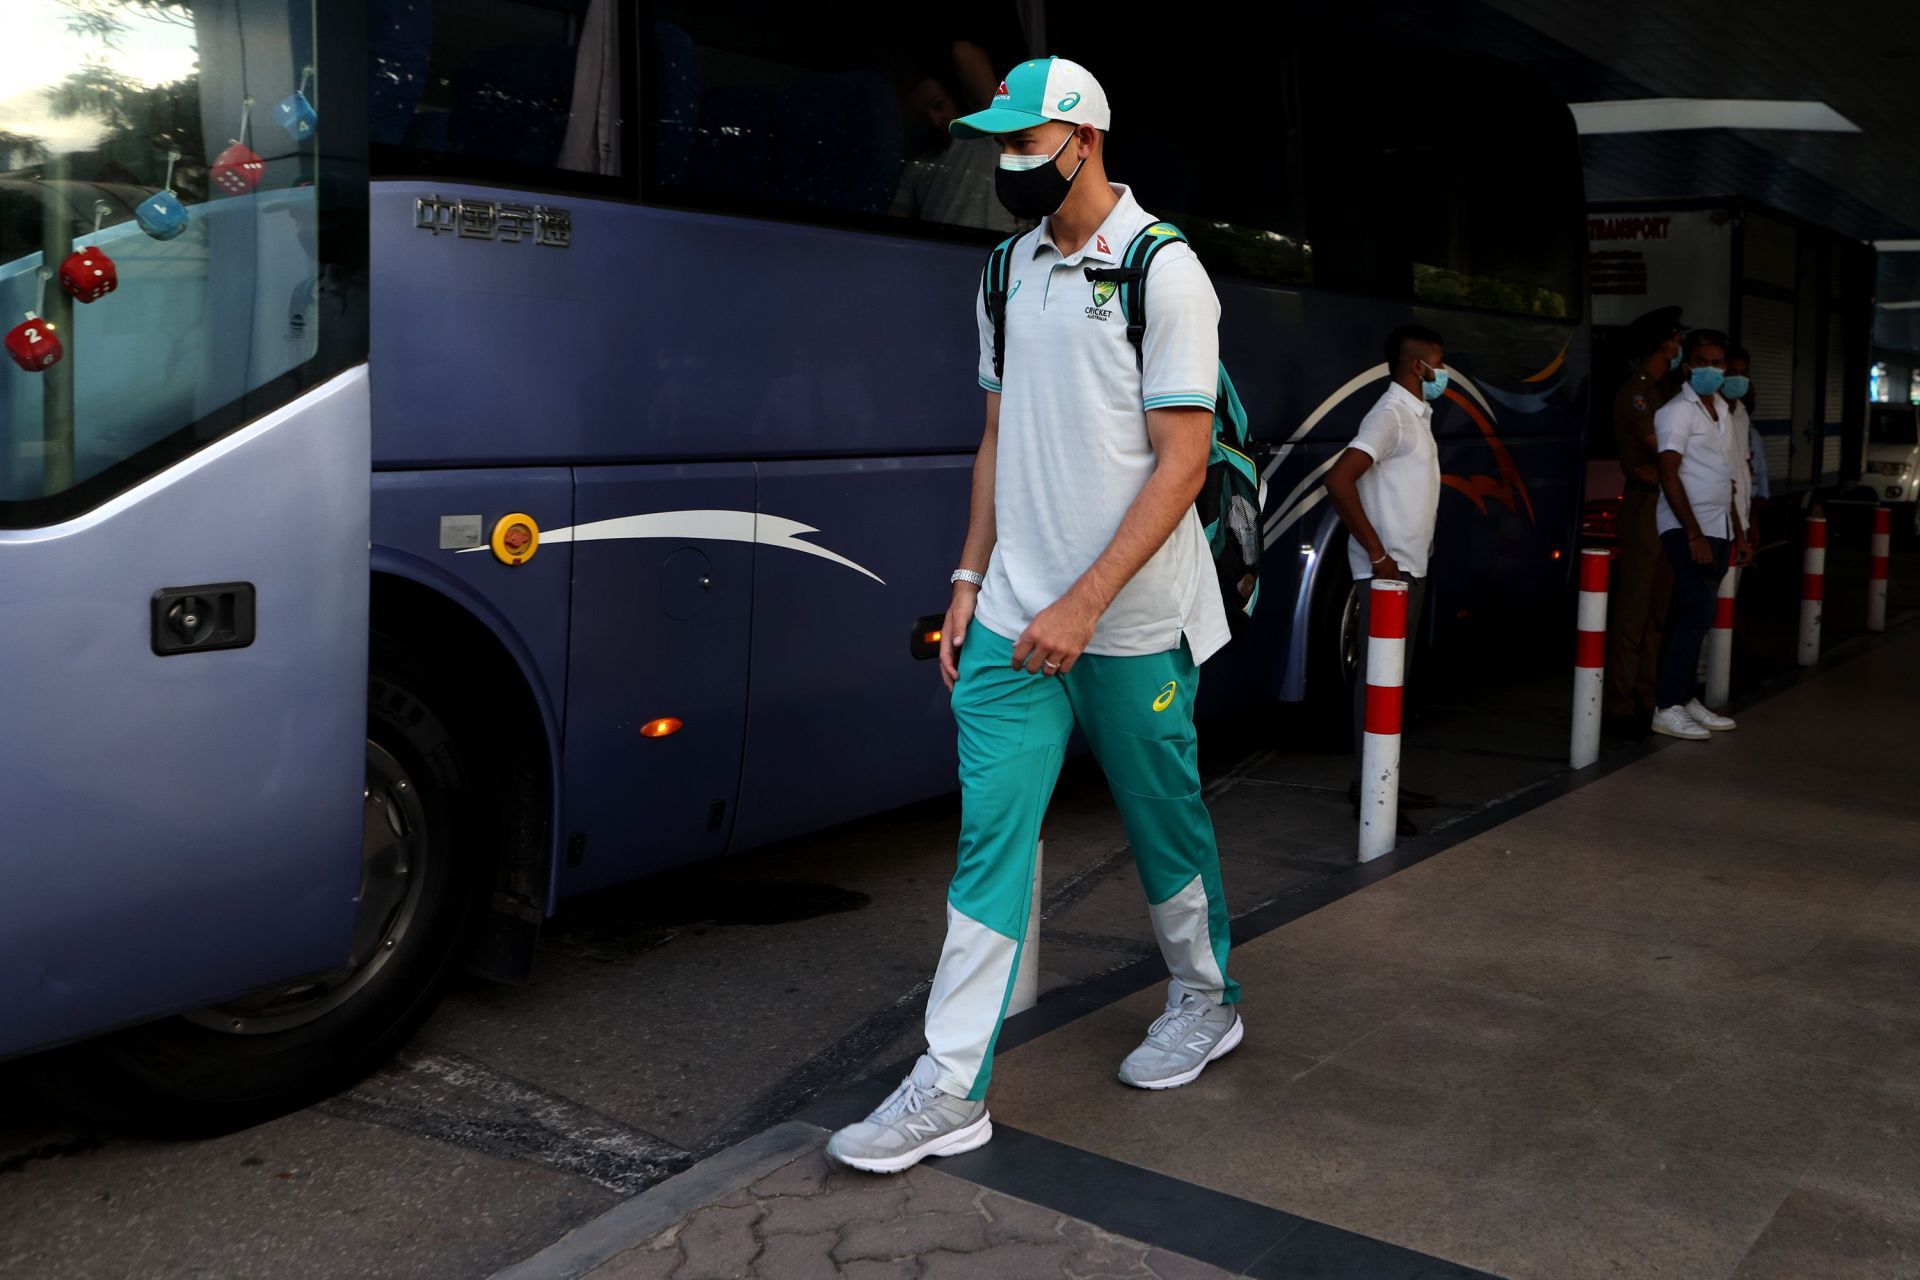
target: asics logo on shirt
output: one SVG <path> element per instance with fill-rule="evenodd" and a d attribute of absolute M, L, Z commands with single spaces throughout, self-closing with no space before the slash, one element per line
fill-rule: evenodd
<path fill-rule="evenodd" d="M 1152 704 L 1152 708 L 1156 713 L 1165 711 L 1174 702 L 1177 692 L 1177 682 L 1169 681 L 1160 691 Z"/>

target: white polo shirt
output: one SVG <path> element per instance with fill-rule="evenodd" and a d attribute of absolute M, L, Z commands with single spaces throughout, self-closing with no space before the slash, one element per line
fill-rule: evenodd
<path fill-rule="evenodd" d="M 1139 362 L 1113 285 L 1090 283 L 1083 273 L 1089 265 L 1117 266 L 1136 233 L 1155 222 L 1124 186 L 1113 186 L 1119 201 L 1084 247 L 1064 258 L 1050 236 L 1050 219 L 1020 238 L 1012 248 L 1006 314 L 1004 383 L 994 377 L 992 332 L 982 292 L 976 297 L 980 386 L 1001 393 L 995 476 L 996 541 L 977 606 L 976 621 L 1004 638 L 1017 639 L 1040 611 L 1058 601 L 1109 546 L 1126 513 L 1155 470 L 1156 458 L 1147 430 L 1146 410 L 1179 405 L 1213 409 L 1218 381 L 1218 301 L 1198 258 L 1184 242 L 1158 251 L 1147 274 L 1147 323 Z M 1212 557 L 1197 513 L 1190 508 L 1165 543 L 1120 592 L 1099 622 L 1086 652 L 1103 656 L 1136 656 L 1167 652 L 1186 640 L 1195 662 L 1204 662 L 1230 638 Z"/>
<path fill-rule="evenodd" d="M 1374 462 L 1355 484 L 1360 502 L 1388 554 L 1408 577 L 1424 578 L 1428 572 L 1441 485 L 1436 443 L 1431 430 L 1432 406 L 1397 383 L 1392 383 L 1363 419 L 1350 447 L 1368 454 Z M 1367 553 L 1357 540 L 1348 539 L 1351 574 L 1357 581 L 1375 576 Z"/>
<path fill-rule="evenodd" d="M 1729 508 L 1733 491 L 1732 453 L 1727 438 L 1730 427 L 1729 407 L 1716 393 L 1712 398 L 1718 419 L 1711 415 L 1689 383 L 1683 383 L 1678 394 L 1655 414 L 1655 436 L 1659 451 L 1680 453 L 1679 477 L 1702 534 L 1716 538 L 1730 538 Z M 1670 507 L 1663 489 L 1657 502 L 1656 523 L 1659 532 L 1684 528 Z"/>

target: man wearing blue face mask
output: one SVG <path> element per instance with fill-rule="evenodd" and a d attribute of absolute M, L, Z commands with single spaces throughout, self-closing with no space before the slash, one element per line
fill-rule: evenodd
<path fill-rule="evenodd" d="M 1720 394 L 1730 409 L 1730 448 L 1734 454 L 1738 510 L 1741 523 L 1747 531 L 1750 547 L 1757 553 L 1759 542 L 1753 518 L 1755 500 L 1766 495 L 1765 450 L 1745 402 L 1751 391 L 1749 352 L 1740 346 L 1730 345 L 1727 352 L 1726 373 Z"/>
<path fill-rule="evenodd" d="M 1436 442 L 1432 432 L 1432 406 L 1445 391 L 1449 380 L 1443 340 L 1437 332 L 1418 325 L 1403 325 L 1390 332 L 1383 347 L 1390 384 L 1362 421 L 1353 442 L 1338 456 L 1325 481 L 1326 492 L 1349 534 L 1347 559 L 1359 592 L 1360 613 L 1357 634 L 1364 637 L 1370 624 L 1371 578 L 1407 581 L 1408 636 L 1416 635 L 1423 605 L 1441 484 Z M 1363 738 L 1367 645 L 1361 642 L 1353 693 L 1354 739 L 1357 765 Z M 1401 807 L 1427 807 L 1432 797 L 1402 790 Z M 1400 836 L 1419 834 L 1403 811 L 1397 821 Z M 1359 807 L 1357 778 L 1348 793 L 1357 820 Z"/>
<path fill-rule="evenodd" d="M 1709 711 L 1696 696 L 1699 655 L 1713 617 L 1717 588 L 1730 560 L 1738 568 L 1752 557 L 1737 507 L 1734 453 L 1727 441 L 1733 428 L 1731 410 L 1719 393 L 1724 383 L 1727 341 L 1720 333 L 1698 329 L 1688 336 L 1683 367 L 1687 376 L 1676 396 L 1655 415 L 1655 431 L 1660 450 L 1661 494 L 1657 515 L 1661 541 L 1674 572 L 1675 590 L 1667 637 L 1661 654 L 1653 732 L 1697 741 L 1736 727 L 1732 719 Z"/>

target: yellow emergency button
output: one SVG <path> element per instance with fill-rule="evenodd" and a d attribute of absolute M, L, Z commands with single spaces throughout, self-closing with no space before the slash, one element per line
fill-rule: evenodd
<path fill-rule="evenodd" d="M 491 548 L 497 559 L 510 566 L 522 565 L 536 553 L 539 543 L 539 527 L 532 517 L 523 513 L 511 513 L 500 518 L 495 524 L 491 539 Z"/>

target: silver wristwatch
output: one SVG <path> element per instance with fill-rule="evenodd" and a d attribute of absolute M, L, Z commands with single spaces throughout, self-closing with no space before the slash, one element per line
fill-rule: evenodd
<path fill-rule="evenodd" d="M 984 574 L 963 568 L 954 570 L 950 578 L 950 584 L 958 583 L 963 581 L 979 587 L 984 585 Z"/>

